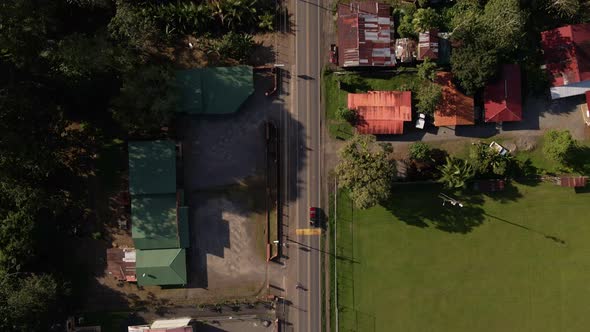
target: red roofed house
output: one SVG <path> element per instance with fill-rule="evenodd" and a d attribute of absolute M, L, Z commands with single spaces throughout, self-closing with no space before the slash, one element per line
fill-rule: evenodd
<path fill-rule="evenodd" d="M 556 99 L 583 94 L 590 89 L 590 23 L 570 25 L 547 31 L 541 32 L 542 46 L 547 70 L 552 76 L 551 98 Z"/>
<path fill-rule="evenodd" d="M 338 9 L 338 63 L 343 67 L 376 66 L 385 66 L 393 67 L 396 63 L 393 47 L 394 35 L 393 21 L 390 15 L 390 6 L 372 1 L 366 2 L 354 2 L 347 4 L 339 4 Z"/>
<path fill-rule="evenodd" d="M 411 91 L 371 91 L 367 93 L 353 94 L 348 94 L 348 108 L 358 111 L 358 120 L 356 126 L 359 133 L 366 134 L 403 134 L 403 121 L 411 121 Z"/>
<path fill-rule="evenodd" d="M 438 32 L 436 29 L 432 29 L 424 33 L 419 33 L 418 53 L 417 60 L 423 60 L 427 57 L 432 60 L 437 60 L 439 51 L 439 41 Z"/>
<path fill-rule="evenodd" d="M 434 126 L 440 126 L 472 125 L 475 123 L 474 118 L 474 101 L 472 97 L 467 96 L 460 92 L 452 82 L 452 74 L 449 72 L 438 72 L 436 79 L 436 83 L 442 86 L 442 97 L 434 112 Z"/>
<path fill-rule="evenodd" d="M 521 79 L 520 67 L 516 64 L 507 64 L 502 66 L 502 71 L 500 77 L 495 81 L 490 84 L 487 84 L 484 91 L 485 122 L 497 122 L 522 121 L 522 115 Z"/>

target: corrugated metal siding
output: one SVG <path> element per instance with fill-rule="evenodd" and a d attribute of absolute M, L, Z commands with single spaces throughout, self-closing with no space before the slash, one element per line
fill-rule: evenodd
<path fill-rule="evenodd" d="M 581 176 L 573 177 L 569 177 L 565 176 L 560 178 L 560 185 L 564 187 L 585 187 L 587 183 L 587 177 Z"/>
<path fill-rule="evenodd" d="M 416 42 L 408 38 L 400 38 L 395 41 L 395 57 L 400 60 L 400 62 L 406 63 L 411 62 L 415 59 L 416 55 Z"/>
<path fill-rule="evenodd" d="M 108 248 L 106 251 L 107 261 L 107 270 L 108 274 L 114 276 L 119 280 L 128 281 L 132 281 L 136 280 L 136 268 L 135 249 Z M 130 257 L 131 259 L 125 258 Z"/>

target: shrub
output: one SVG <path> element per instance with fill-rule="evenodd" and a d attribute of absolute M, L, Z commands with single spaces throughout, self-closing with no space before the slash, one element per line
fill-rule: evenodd
<path fill-rule="evenodd" d="M 572 137 L 568 130 L 558 131 L 560 130 L 550 130 L 545 133 L 544 138 L 543 152 L 546 157 L 553 160 L 558 162 L 563 163 L 571 152 L 575 149 L 576 145 L 576 141 Z"/>
<path fill-rule="evenodd" d="M 430 160 L 431 158 L 431 154 L 432 150 L 430 146 L 427 144 L 423 142 L 417 142 L 413 144 L 412 144 L 409 149 L 409 158 L 418 161 L 423 161 Z"/>
<path fill-rule="evenodd" d="M 418 77 L 419 77 L 424 80 L 434 81 L 434 80 L 436 76 L 436 67 L 437 67 L 436 63 L 431 60 L 429 59 L 431 58 L 426 57 L 423 62 L 423 63 L 416 66 L 418 71 L 417 72 Z"/>
<path fill-rule="evenodd" d="M 355 110 L 349 109 L 345 107 L 339 107 L 336 113 L 337 118 L 341 120 L 346 121 L 352 124 L 356 122 L 358 114 Z"/>

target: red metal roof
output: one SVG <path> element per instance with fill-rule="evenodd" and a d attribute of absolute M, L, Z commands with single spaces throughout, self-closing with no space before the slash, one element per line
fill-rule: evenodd
<path fill-rule="evenodd" d="M 403 121 L 411 121 L 411 91 L 371 91 L 367 93 L 357 94 L 348 94 L 348 108 L 358 111 L 359 118 L 356 126 L 359 133 L 366 134 L 403 134 Z"/>
<path fill-rule="evenodd" d="M 417 60 L 423 60 L 426 56 L 432 60 L 438 59 L 439 47 L 439 43 L 438 30 L 432 29 L 424 33 L 419 34 L 418 53 Z"/>
<path fill-rule="evenodd" d="M 585 187 L 587 183 L 587 177 L 583 176 L 564 176 L 560 177 L 560 185 L 564 187 Z"/>
<path fill-rule="evenodd" d="M 338 58 L 338 63 L 343 67 L 370 66 L 395 66 L 395 57 L 392 48 L 394 28 L 393 27 L 393 21 L 390 15 L 390 5 L 374 2 L 363 2 L 361 3 L 340 4 L 338 7 L 338 41 L 339 45 Z"/>
<path fill-rule="evenodd" d="M 590 80 L 590 23 L 584 23 L 586 24 L 570 25 L 547 31 L 541 32 L 542 46 L 547 69 L 553 77 L 552 86 L 561 86 L 573 83 Z"/>
<path fill-rule="evenodd" d="M 436 83 L 442 86 L 442 97 L 440 102 L 435 109 L 434 118 L 434 126 L 474 125 L 474 102 L 473 98 L 461 93 L 452 82 L 452 74 L 449 72 L 438 72 L 436 79 Z"/>
<path fill-rule="evenodd" d="M 521 75 L 520 68 L 518 64 L 506 64 L 503 65 L 500 77 L 495 81 L 490 84 L 487 84 L 484 91 L 485 122 L 497 122 L 522 121 Z"/>

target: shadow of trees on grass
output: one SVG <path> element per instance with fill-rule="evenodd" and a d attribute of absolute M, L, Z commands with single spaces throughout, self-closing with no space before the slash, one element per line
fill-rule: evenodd
<path fill-rule="evenodd" d="M 522 197 L 517 187 L 507 184 L 504 190 L 500 192 L 484 193 L 467 190 L 453 192 L 445 189 L 441 184 L 426 183 L 428 184 L 397 185 L 404 190 L 397 190 L 394 186 L 394 192 L 403 192 L 403 195 L 393 195 L 392 199 L 382 204 L 388 211 L 400 220 L 410 225 L 423 228 L 432 227 L 447 232 L 465 234 L 470 232 L 475 228 L 483 224 L 486 219 L 486 214 L 483 208 L 485 197 L 504 203 L 517 200 Z M 444 203 L 439 194 L 446 194 L 459 201 L 464 206 L 454 205 L 448 202 Z"/>
<path fill-rule="evenodd" d="M 481 207 L 483 200 L 482 196 L 463 195 L 459 196 L 444 190 L 442 185 L 436 184 L 426 184 L 422 185 L 405 186 L 403 196 L 395 196 L 389 201 L 382 204 L 386 209 L 400 220 L 410 225 L 423 228 L 432 226 L 443 231 L 454 233 L 460 233 L 464 234 L 470 232 L 476 227 L 482 224 L 485 219 L 484 215 L 484 211 Z M 446 193 L 458 199 L 464 207 L 454 206 L 449 203 L 443 205 L 443 200 L 437 196 L 442 193 Z"/>
<path fill-rule="evenodd" d="M 564 164 L 573 170 L 574 172 L 586 175 L 590 175 L 590 147 L 582 145 L 578 145 L 567 154 Z"/>

